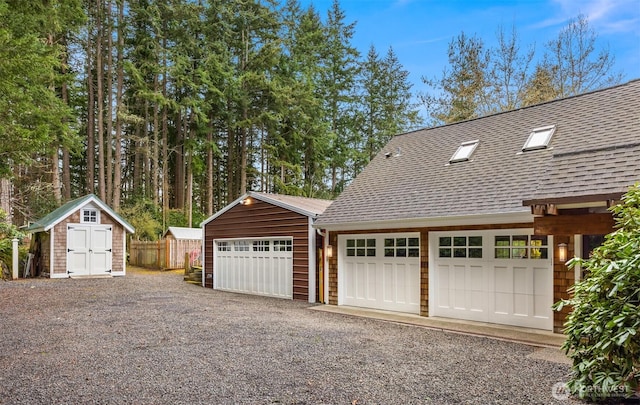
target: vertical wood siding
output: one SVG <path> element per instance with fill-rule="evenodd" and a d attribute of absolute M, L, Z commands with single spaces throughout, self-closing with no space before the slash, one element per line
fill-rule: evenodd
<path fill-rule="evenodd" d="M 307 216 L 252 198 L 252 203 L 248 205 L 236 205 L 204 226 L 204 249 L 205 267 L 204 271 L 205 287 L 213 288 L 213 243 L 214 239 L 235 238 L 288 237 L 293 237 L 293 299 L 300 300 L 308 300 L 308 287 L 309 257 L 308 253 L 309 233 L 309 221 Z"/>

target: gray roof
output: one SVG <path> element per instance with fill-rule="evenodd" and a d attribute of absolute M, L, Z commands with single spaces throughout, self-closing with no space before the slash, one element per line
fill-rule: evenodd
<path fill-rule="evenodd" d="M 217 212 L 201 223 L 201 227 L 205 225 L 248 198 L 252 198 L 290 210 L 314 219 L 325 211 L 330 206 L 333 201 L 328 200 L 278 194 L 255 192 L 251 191 L 246 193 Z"/>
<path fill-rule="evenodd" d="M 33 233 L 45 231 L 46 232 L 70 215 L 88 204 L 92 203 L 108 214 L 124 227 L 128 232 L 133 233 L 135 232 L 134 227 L 121 217 L 94 194 L 88 194 L 88 195 L 69 201 L 44 217 L 36 221 L 27 227 L 26 231 Z"/>
<path fill-rule="evenodd" d="M 640 79 L 622 85 L 585 94 L 449 125 L 416 131 L 394 137 L 322 215 L 316 220 L 316 226 L 369 223 L 418 219 L 436 219 L 476 215 L 522 213 L 531 211 L 523 202 L 537 199 L 615 193 L 620 194 L 640 178 Z M 547 149 L 521 152 L 532 129 L 555 124 L 556 129 Z M 449 160 L 461 143 L 473 140 L 481 141 L 469 161 L 449 164 Z"/>
<path fill-rule="evenodd" d="M 198 240 L 202 239 L 202 229 L 200 228 L 178 227 L 170 226 L 164 234 L 165 238 L 167 234 L 171 233 L 175 239 L 180 240 Z"/>

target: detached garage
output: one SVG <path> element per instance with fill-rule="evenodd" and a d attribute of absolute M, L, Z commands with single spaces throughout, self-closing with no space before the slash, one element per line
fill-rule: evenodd
<path fill-rule="evenodd" d="M 316 302 L 322 287 L 321 276 L 321 249 L 323 245 L 322 237 L 312 226 L 315 218 L 329 206 L 332 201 L 316 199 L 254 192 L 248 192 L 202 223 L 204 230 L 204 261 L 203 286 L 226 291 Z"/>
<path fill-rule="evenodd" d="M 53 278 L 61 278 L 95 276 L 124 276 L 126 269 L 126 232 L 134 233 L 135 229 L 96 196 L 91 194 L 67 203 L 29 226 L 26 231 L 33 233 L 30 249 L 31 259 L 29 271 L 30 276 L 49 276 Z"/>

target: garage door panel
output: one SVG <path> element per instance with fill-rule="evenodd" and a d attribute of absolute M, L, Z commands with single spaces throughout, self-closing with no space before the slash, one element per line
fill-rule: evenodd
<path fill-rule="evenodd" d="M 495 306 L 494 313 L 501 314 L 505 315 L 512 312 L 513 304 L 512 306 L 512 301 L 513 293 L 506 293 L 496 292 L 494 296 L 495 298 Z"/>
<path fill-rule="evenodd" d="M 482 266 L 474 265 L 469 265 L 468 267 L 467 278 L 466 276 L 467 281 L 466 288 L 471 291 L 480 292 L 484 290 L 483 286 L 484 280 L 484 270 Z"/>
<path fill-rule="evenodd" d="M 375 235 L 339 235 L 339 258 L 339 304 L 413 313 L 419 313 L 420 301 L 420 276 L 419 257 L 407 257 L 407 243 L 412 243 L 412 254 L 417 254 L 417 247 L 418 234 L 411 234 L 409 241 L 407 234 L 377 234 Z"/>
<path fill-rule="evenodd" d="M 550 237 L 540 237 L 524 236 L 530 231 L 520 230 L 494 230 L 439 232 L 430 233 L 430 247 L 431 251 L 430 270 L 430 315 L 545 329 L 550 330 L 553 325 L 553 314 L 551 310 L 553 289 L 552 284 L 553 271 L 551 258 L 543 257 L 537 253 L 553 245 Z M 462 246 L 467 242 L 466 258 L 464 248 L 455 246 Z M 481 237 L 481 253 L 478 241 Z"/>
<path fill-rule="evenodd" d="M 513 296 L 513 314 L 516 316 L 527 316 L 531 312 L 530 307 L 531 295 L 525 294 L 521 294 L 515 293 Z"/>
<path fill-rule="evenodd" d="M 534 295 L 533 314 L 534 317 L 543 318 L 547 319 L 549 309 L 553 302 L 549 302 L 549 298 L 547 295 L 543 295 L 537 294 L 539 295 Z"/>
<path fill-rule="evenodd" d="M 512 271 L 513 273 L 514 286 L 513 287 L 514 294 L 529 294 L 533 292 L 533 285 L 532 270 L 525 267 L 515 266 Z"/>
<path fill-rule="evenodd" d="M 249 239 L 229 241 L 214 241 L 214 249 L 216 254 L 214 260 L 214 285 L 216 289 L 244 293 L 277 297 L 282 298 L 293 298 L 292 288 L 293 282 L 293 259 L 292 250 L 280 250 L 287 247 L 281 243 L 282 238 L 264 238 L 262 239 Z M 278 242 L 277 246 L 274 241 Z"/>
<path fill-rule="evenodd" d="M 398 277 L 398 272 L 400 269 L 396 270 L 396 266 L 395 265 L 388 263 L 383 264 L 382 273 L 383 271 L 382 295 L 385 302 L 393 302 L 400 298 L 397 296 L 397 292 L 404 288 L 405 283 L 403 278 Z"/>
<path fill-rule="evenodd" d="M 505 266 L 495 266 L 494 269 L 495 279 L 494 286 L 494 290 L 497 293 L 504 293 L 509 294 L 513 293 L 513 277 L 512 268 Z"/>

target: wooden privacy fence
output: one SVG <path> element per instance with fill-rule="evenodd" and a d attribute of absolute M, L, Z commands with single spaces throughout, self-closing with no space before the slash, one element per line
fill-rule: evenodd
<path fill-rule="evenodd" d="M 201 240 L 175 240 L 165 239 L 157 241 L 139 241 L 131 240 L 129 246 L 129 264 L 134 266 L 157 269 L 172 269 L 185 268 L 185 258 L 188 253 L 190 266 L 201 266 Z"/>

